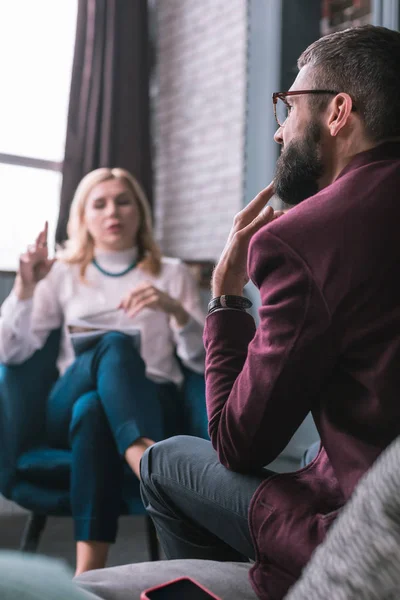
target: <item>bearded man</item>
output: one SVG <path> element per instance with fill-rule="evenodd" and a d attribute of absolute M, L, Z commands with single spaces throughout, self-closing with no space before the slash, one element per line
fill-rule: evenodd
<path fill-rule="evenodd" d="M 142 458 L 141 472 L 143 501 L 155 523 L 166 557 L 255 563 L 249 569 L 252 588 L 259 599 L 280 600 L 297 578 L 359 481 L 384 449 L 400 434 L 400 245 L 399 240 L 400 204 L 400 33 L 379 27 L 367 26 L 334 33 L 314 42 L 298 59 L 299 72 L 290 90 L 272 95 L 278 127 L 274 140 L 283 146 L 273 183 L 236 216 L 229 239 L 215 270 L 205 332 L 207 404 L 211 442 L 187 437 L 173 438 L 152 446 Z M 310 411 L 322 439 L 319 454 L 307 467 L 295 473 L 275 474 L 267 466 L 279 455 Z M 261 292 L 260 324 L 256 327 L 242 290 L 249 277 Z M 295 207 L 278 219 L 267 203 L 274 193 Z"/>

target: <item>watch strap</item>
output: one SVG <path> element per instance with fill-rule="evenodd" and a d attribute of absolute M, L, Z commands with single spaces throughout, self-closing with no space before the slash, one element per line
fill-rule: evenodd
<path fill-rule="evenodd" d="M 208 305 L 208 315 L 218 309 L 233 309 L 245 311 L 252 307 L 252 302 L 248 298 L 244 296 L 228 295 L 223 295 L 213 298 Z"/>

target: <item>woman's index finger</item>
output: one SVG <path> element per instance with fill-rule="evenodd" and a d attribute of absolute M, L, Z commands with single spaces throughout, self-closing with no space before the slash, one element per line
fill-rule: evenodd
<path fill-rule="evenodd" d="M 48 223 L 46 220 L 44 227 L 44 228 L 38 235 L 36 239 L 36 244 L 38 244 L 47 245 L 48 227 Z"/>

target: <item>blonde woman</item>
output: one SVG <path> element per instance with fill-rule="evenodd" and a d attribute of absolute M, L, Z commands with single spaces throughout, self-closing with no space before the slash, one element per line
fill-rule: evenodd
<path fill-rule="evenodd" d="M 51 330 L 62 327 L 63 332 L 58 364 L 60 375 L 48 398 L 47 425 L 49 443 L 56 447 L 70 447 L 72 451 L 71 502 L 77 545 L 77 561 L 76 574 L 105 565 L 110 543 L 115 541 L 121 498 L 121 483 L 124 458 L 138 478 L 140 459 L 146 448 L 163 437 L 160 404 L 166 395 L 174 394 L 182 381 L 182 375 L 175 357 L 175 351 L 183 362 L 199 372 L 203 370 L 204 351 L 202 341 L 203 315 L 196 286 L 184 264 L 177 260 L 162 257 L 153 237 L 148 202 L 138 182 L 126 170 L 102 168 L 87 174 L 79 185 L 72 203 L 68 227 L 69 240 L 53 261 L 47 257 L 47 225 L 21 258 L 13 291 L 3 304 L 0 322 L 0 363 L 19 364 L 43 346 Z M 111 330 L 85 351 L 75 356 L 70 337 L 71 323 L 89 314 L 93 315 L 95 326 Z M 140 352 L 136 349 L 129 334 L 133 328 L 140 332 Z"/>

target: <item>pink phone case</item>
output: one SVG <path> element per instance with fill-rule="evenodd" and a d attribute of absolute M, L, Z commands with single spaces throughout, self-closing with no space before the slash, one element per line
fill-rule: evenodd
<path fill-rule="evenodd" d="M 192 578 L 188 577 L 181 577 L 150 588 L 149 588 L 141 593 L 140 600 L 152 600 L 148 595 L 155 591 L 160 590 L 164 588 L 168 589 L 169 586 L 173 591 L 173 584 L 182 581 L 189 581 L 203 591 L 209 595 L 210 600 L 223 600 L 214 594 L 209 590 L 203 586 L 198 582 Z"/>

